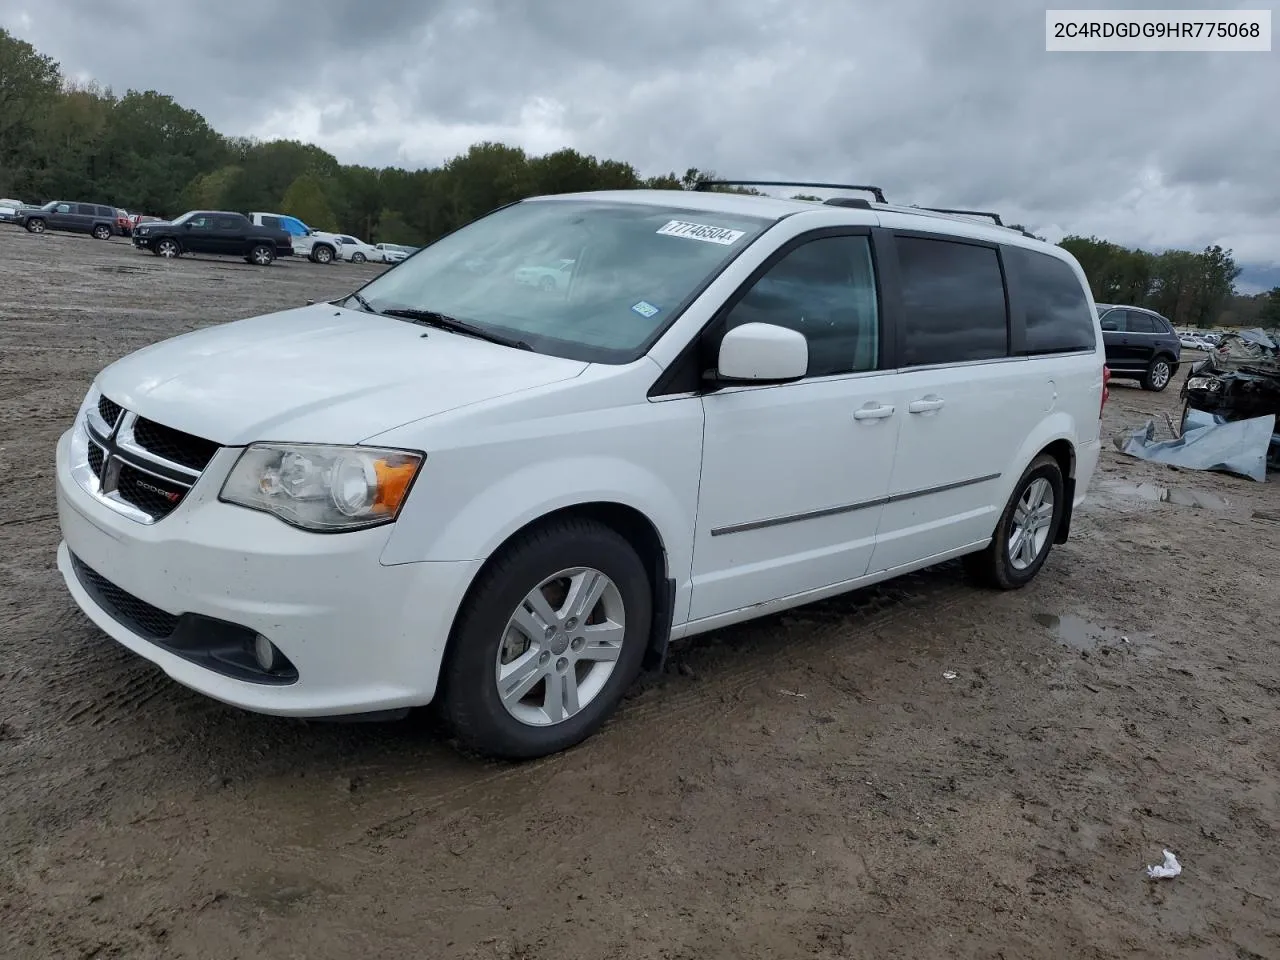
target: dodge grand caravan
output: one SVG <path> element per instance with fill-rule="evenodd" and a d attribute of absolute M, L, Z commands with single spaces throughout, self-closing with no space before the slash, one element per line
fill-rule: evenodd
<path fill-rule="evenodd" d="M 532 198 L 499 209 L 432 244 L 344 298 L 191 332 L 137 351 L 101 371 L 57 449 L 58 565 L 73 599 L 101 629 L 187 686 L 244 709 L 292 717 L 392 716 L 432 702 L 464 746 L 505 758 L 547 755 L 584 739 L 604 723 L 640 670 L 660 664 L 669 641 L 762 616 L 962 556 L 978 581 L 1003 590 L 1027 585 L 1068 530 L 1096 467 L 1105 390 L 1104 344 L 1084 273 L 1068 252 L 1018 231 L 969 219 L 847 197 L 824 203 L 700 191 L 620 191 Z M 542 290 L 516 280 L 522 267 L 573 260 L 567 283 Z"/>

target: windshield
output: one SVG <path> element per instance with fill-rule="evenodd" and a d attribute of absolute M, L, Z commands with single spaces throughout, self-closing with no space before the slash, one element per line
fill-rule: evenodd
<path fill-rule="evenodd" d="M 360 290 L 374 310 L 403 309 L 438 312 L 529 344 L 536 351 L 590 361 L 624 363 L 638 358 L 706 283 L 774 221 L 768 219 L 603 200 L 555 200 L 527 201 L 503 208 L 440 239 Z"/>
<path fill-rule="evenodd" d="M 185 222 L 197 214 L 199 211 L 189 211 L 169 222 L 173 224 L 180 224 Z"/>
<path fill-rule="evenodd" d="M 48 211 L 52 210 L 58 205 L 58 201 L 49 201 L 40 208 L 40 209 Z"/>

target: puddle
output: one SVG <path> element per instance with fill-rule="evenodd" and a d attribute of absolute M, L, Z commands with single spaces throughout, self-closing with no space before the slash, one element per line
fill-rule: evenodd
<path fill-rule="evenodd" d="M 1134 639 L 1116 629 L 1100 626 L 1074 615 L 1034 614 L 1034 621 L 1051 631 L 1058 642 L 1075 650 L 1091 650 L 1103 646 L 1126 646 Z"/>
<path fill-rule="evenodd" d="M 1220 495 L 1183 487 L 1168 487 L 1152 483 L 1135 483 L 1105 482 L 1098 485 L 1105 494 L 1117 498 L 1135 499 L 1150 502 L 1165 502 L 1183 506 L 1213 510 L 1226 510 L 1229 506 L 1228 500 Z"/>

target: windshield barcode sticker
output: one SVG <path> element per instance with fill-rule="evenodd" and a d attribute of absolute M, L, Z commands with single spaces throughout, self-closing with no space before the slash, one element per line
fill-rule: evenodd
<path fill-rule="evenodd" d="M 675 236 L 723 245 L 731 245 L 744 236 L 745 232 L 719 227 L 677 220 L 671 220 L 656 231 L 660 235 Z"/>

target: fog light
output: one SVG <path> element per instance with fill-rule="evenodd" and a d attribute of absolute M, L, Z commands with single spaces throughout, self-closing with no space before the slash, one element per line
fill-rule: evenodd
<path fill-rule="evenodd" d="M 266 637 L 259 634 L 255 636 L 254 651 L 257 662 L 263 671 L 268 672 L 273 670 L 278 660 L 276 648 Z"/>

